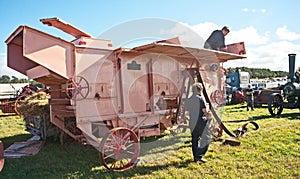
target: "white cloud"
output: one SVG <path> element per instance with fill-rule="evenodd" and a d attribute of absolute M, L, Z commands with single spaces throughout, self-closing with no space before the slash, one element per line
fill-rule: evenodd
<path fill-rule="evenodd" d="M 260 12 L 265 13 L 268 11 L 265 9 L 260 9 Z"/>
<path fill-rule="evenodd" d="M 285 40 L 290 40 L 288 41 L 296 40 L 300 39 L 300 34 L 298 34 L 294 32 L 290 32 L 287 28 L 287 26 L 282 26 L 284 27 L 279 27 L 276 31 L 276 35 L 280 38 L 278 39 Z"/>
<path fill-rule="evenodd" d="M 222 28 L 218 25 L 210 22 L 203 22 L 205 23 L 201 23 L 196 25 L 191 26 L 189 26 L 193 29 L 204 39 L 206 40 L 212 32 L 213 31 L 217 29 L 218 29 Z"/>
<path fill-rule="evenodd" d="M 255 9 L 243 8 L 242 11 L 246 13 L 250 12 L 254 13 L 258 12 L 265 13 L 267 12 L 267 9 L 263 8 L 259 10 Z"/>
<path fill-rule="evenodd" d="M 241 42 L 245 42 L 246 45 L 258 45 L 265 44 L 268 42 L 269 38 L 269 33 L 267 32 L 263 33 L 265 34 L 260 35 L 254 27 L 246 27 L 246 28 L 238 30 L 232 30 L 226 37 L 226 43 L 230 44 L 231 43 Z"/>
<path fill-rule="evenodd" d="M 249 12 L 249 9 L 247 8 L 243 8 L 242 11 L 245 12 Z"/>
<path fill-rule="evenodd" d="M 226 67 L 239 67 L 244 66 L 252 68 L 265 68 L 269 69 L 274 70 L 288 71 L 288 54 L 293 53 L 300 54 L 300 45 L 298 44 L 294 44 L 290 42 L 286 41 L 281 41 L 277 42 L 273 42 L 269 44 L 253 47 L 246 49 L 247 53 L 247 58 L 245 59 L 229 62 L 223 65 Z M 297 55 L 296 57 L 296 67 L 300 67 L 300 60 L 297 60 Z"/>

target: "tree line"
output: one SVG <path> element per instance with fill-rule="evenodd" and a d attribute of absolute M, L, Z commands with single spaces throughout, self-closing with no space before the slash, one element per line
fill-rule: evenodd
<path fill-rule="evenodd" d="M 21 83 L 26 83 L 34 85 L 40 88 L 43 88 L 43 84 L 40 83 L 33 80 L 30 80 L 25 78 L 21 78 L 19 79 L 18 77 L 12 76 L 11 77 L 7 75 L 4 75 L 0 76 L 0 84 L 6 84 Z"/>
<path fill-rule="evenodd" d="M 29 80 L 25 78 L 22 78 L 20 79 L 14 76 L 11 77 L 7 75 L 3 75 L 1 76 L 0 77 L 0 83 L 29 83 Z"/>
<path fill-rule="evenodd" d="M 242 67 L 238 67 L 236 68 L 229 68 L 227 69 L 229 73 L 234 72 L 236 72 L 238 70 L 242 71 L 247 72 L 249 73 L 251 78 L 259 78 L 257 79 L 268 78 L 284 77 L 288 76 L 288 72 L 282 71 L 271 71 L 270 69 L 262 68 L 254 68 Z"/>

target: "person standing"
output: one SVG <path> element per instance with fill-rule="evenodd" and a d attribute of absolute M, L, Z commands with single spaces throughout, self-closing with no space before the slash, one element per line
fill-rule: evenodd
<path fill-rule="evenodd" d="M 191 131 L 192 141 L 192 149 L 193 157 L 195 162 L 199 161 L 205 163 L 206 161 L 203 157 L 207 151 L 210 143 L 211 141 L 211 136 L 209 128 L 210 122 L 211 120 L 205 117 L 209 114 L 207 111 L 206 107 L 206 103 L 204 99 L 201 95 L 202 89 L 202 87 L 200 83 L 195 83 L 192 87 L 193 94 L 192 95 L 185 103 L 186 104 L 186 108 L 189 113 L 190 118 L 190 122 L 189 126 Z M 199 146 L 199 142 L 200 140 L 200 144 Z"/>
<path fill-rule="evenodd" d="M 230 31 L 228 27 L 226 26 L 224 26 L 221 30 L 217 30 L 213 31 L 207 40 L 205 41 L 204 48 L 208 49 L 224 51 L 228 51 L 227 50 L 225 43 L 225 37 Z"/>
<path fill-rule="evenodd" d="M 254 103 L 253 94 L 254 92 L 252 88 L 251 89 L 251 85 L 248 85 L 248 88 L 246 90 L 246 96 L 247 106 L 247 110 L 248 112 L 250 107 L 252 111 L 253 109 L 254 111 Z"/>

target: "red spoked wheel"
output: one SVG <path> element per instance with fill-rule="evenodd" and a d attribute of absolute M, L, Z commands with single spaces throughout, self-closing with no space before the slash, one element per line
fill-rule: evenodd
<path fill-rule="evenodd" d="M 220 90 L 215 90 L 212 94 L 213 101 L 217 103 L 219 105 L 223 104 L 224 100 L 224 95 L 222 91 Z"/>
<path fill-rule="evenodd" d="M 130 129 L 122 127 L 118 127 L 120 128 L 115 128 L 110 131 L 110 133 L 106 134 L 103 138 L 101 142 L 100 149 L 100 157 L 103 164 L 106 168 L 112 171 L 123 171 L 131 168 L 135 166 L 136 165 L 140 150 L 140 145 L 139 140 L 135 132 Z"/>
<path fill-rule="evenodd" d="M 70 98 L 76 98 L 78 100 L 85 99 L 87 96 L 89 92 L 89 85 L 88 81 L 84 78 L 80 76 L 76 76 L 76 77 L 69 79 L 67 83 L 66 93 L 69 99 Z"/>

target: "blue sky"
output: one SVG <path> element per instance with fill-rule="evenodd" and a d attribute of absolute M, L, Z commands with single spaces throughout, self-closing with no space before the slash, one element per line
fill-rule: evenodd
<path fill-rule="evenodd" d="M 231 31 L 226 37 L 226 43 L 231 43 L 244 41 L 246 45 L 247 59 L 226 63 L 224 67 L 230 67 L 243 66 L 261 68 L 269 68 L 273 70 L 288 70 L 288 53 L 296 53 L 297 66 L 300 66 L 300 27 L 298 18 L 300 14 L 298 10 L 300 6 L 300 1 L 290 0 L 282 1 L 284 0 L 222 0 L 210 1 L 192 0 L 188 1 L 176 0 L 169 1 L 163 0 L 140 1 L 142 0 L 114 1 L 86 0 L 87 1 L 67 0 L 55 0 L 49 1 L 27 0 L 0 0 L 0 7 L 0 75 L 6 74 L 19 76 L 21 75 L 6 67 L 6 46 L 5 41 L 14 30 L 20 25 L 27 25 L 55 36 L 58 36 L 69 41 L 74 38 L 54 28 L 43 25 L 39 20 L 43 18 L 57 17 L 96 37 L 116 26 L 129 21 L 146 18 L 166 19 L 175 22 L 182 23 L 191 28 L 200 35 L 203 39 L 207 38 L 211 31 L 226 25 L 230 26 Z"/>

